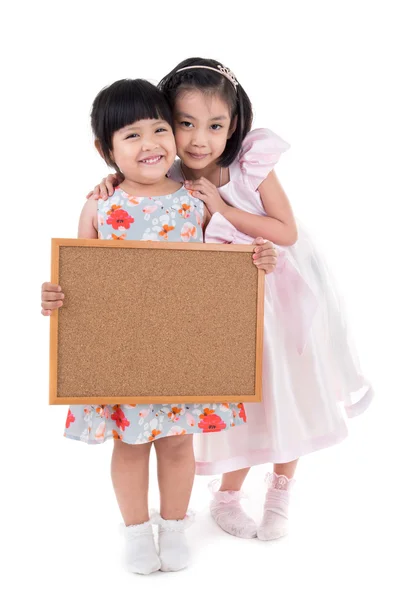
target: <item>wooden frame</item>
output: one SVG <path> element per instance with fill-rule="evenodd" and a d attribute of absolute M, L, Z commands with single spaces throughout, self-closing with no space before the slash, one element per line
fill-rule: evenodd
<path fill-rule="evenodd" d="M 240 394 L 208 395 L 160 395 L 152 396 L 134 395 L 130 396 L 122 395 L 115 396 L 105 395 L 66 395 L 59 394 L 59 311 L 55 310 L 50 319 L 50 404 L 86 404 L 91 405 L 122 404 L 197 403 L 201 404 L 235 402 L 260 402 L 262 390 L 261 385 L 263 338 L 264 285 L 265 281 L 265 272 L 258 269 L 255 279 L 256 295 L 256 330 L 254 366 L 255 367 L 254 386 L 252 393 Z M 174 251 L 220 253 L 234 253 L 238 256 L 244 253 L 253 253 L 254 246 L 223 244 L 186 243 L 169 243 L 111 240 L 63 239 L 52 239 L 52 255 L 51 278 L 52 283 L 62 285 L 60 278 L 60 250 L 66 248 L 119 248 L 147 250 L 156 250 L 166 252 Z M 249 261 L 250 268 L 255 269 L 254 265 Z"/>

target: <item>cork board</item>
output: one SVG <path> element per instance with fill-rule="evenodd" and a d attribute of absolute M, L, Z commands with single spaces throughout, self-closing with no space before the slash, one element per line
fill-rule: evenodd
<path fill-rule="evenodd" d="M 50 316 L 50 404 L 98 404 L 252 402 L 261 402 L 261 375 L 263 332 L 264 272 L 255 268 L 252 261 L 253 246 L 219 244 L 146 242 L 110 240 L 52 239 L 52 283 L 61 285 L 65 295 L 64 306 Z"/>

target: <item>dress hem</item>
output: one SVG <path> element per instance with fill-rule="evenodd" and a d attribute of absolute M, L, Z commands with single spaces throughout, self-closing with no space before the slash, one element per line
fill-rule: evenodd
<path fill-rule="evenodd" d="M 370 405 L 374 396 L 374 391 L 371 385 L 369 383 L 366 393 L 361 397 L 359 401 L 353 404 L 345 406 L 346 414 L 348 418 L 353 418 L 358 416 L 365 412 Z"/>
<path fill-rule="evenodd" d="M 334 433 L 323 436 L 306 441 L 289 451 L 281 452 L 266 448 L 264 449 L 250 451 L 245 455 L 238 456 L 227 459 L 210 462 L 200 461 L 196 461 L 196 475 L 206 475 L 204 476 L 216 475 L 263 464 L 272 463 L 287 463 L 295 460 L 305 455 L 337 444 L 341 442 L 347 437 L 348 433 L 347 427 L 344 423 L 342 428 Z"/>

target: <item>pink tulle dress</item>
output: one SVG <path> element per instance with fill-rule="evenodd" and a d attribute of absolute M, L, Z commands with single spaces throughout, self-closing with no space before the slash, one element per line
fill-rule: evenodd
<path fill-rule="evenodd" d="M 368 407 L 373 395 L 372 388 L 361 372 L 349 335 L 340 298 L 323 258 L 302 226 L 298 222 L 298 241 L 292 247 L 277 247 L 280 252 L 276 270 L 266 277 L 265 292 L 263 376 L 263 402 L 246 404 L 247 425 L 229 430 L 218 436 L 195 436 L 196 474 L 210 475 L 231 471 L 264 463 L 286 463 L 306 454 L 340 442 L 347 436 L 346 418 L 358 415 Z M 256 215 L 266 215 L 257 189 L 278 161 L 280 157 L 290 146 L 269 129 L 255 129 L 245 139 L 239 156 L 229 168 L 230 181 L 219 189 L 220 195 L 229 205 Z M 239 231 L 219 213 L 215 213 L 206 229 L 205 241 L 211 243 L 253 244 L 253 239 Z M 177 181 L 184 181 L 178 160 L 170 170 L 170 176 Z"/>

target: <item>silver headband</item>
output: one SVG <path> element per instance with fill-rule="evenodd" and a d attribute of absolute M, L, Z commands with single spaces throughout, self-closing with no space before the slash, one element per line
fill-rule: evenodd
<path fill-rule="evenodd" d="M 211 70 L 220 74 L 227 78 L 232 84 L 236 91 L 237 85 L 238 87 L 238 82 L 235 76 L 232 71 L 227 68 L 220 65 L 216 68 L 203 65 L 192 65 L 180 69 L 176 72 L 178 73 L 182 71 L 193 69 L 206 69 Z"/>

